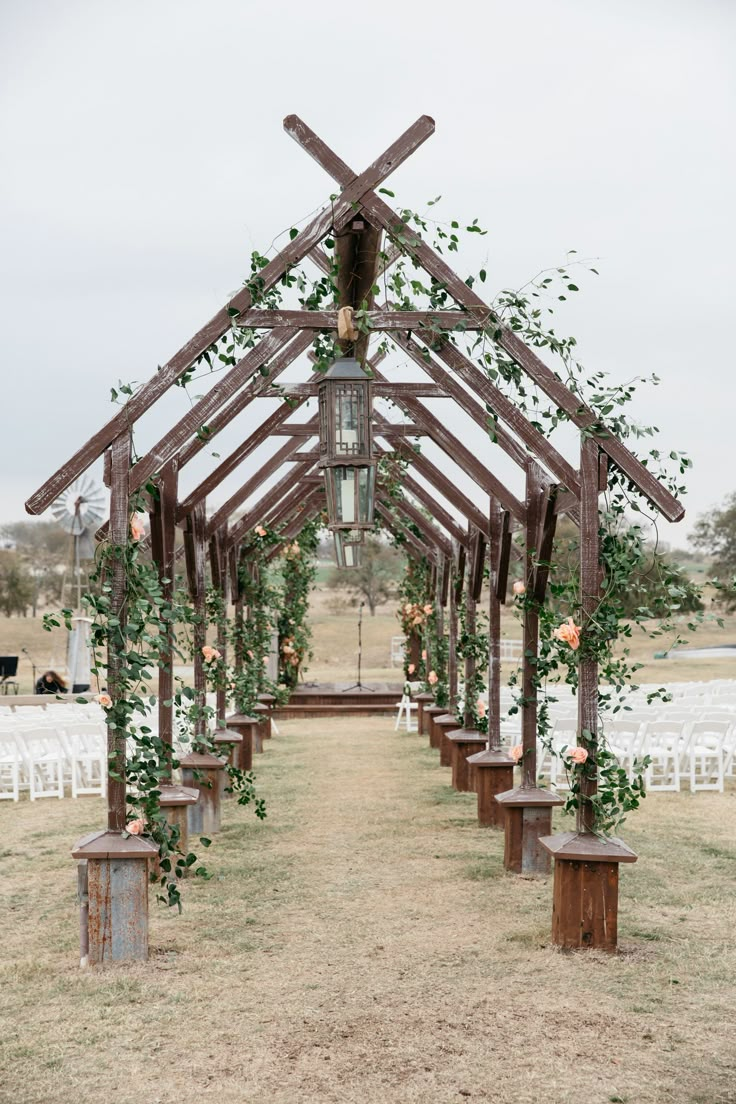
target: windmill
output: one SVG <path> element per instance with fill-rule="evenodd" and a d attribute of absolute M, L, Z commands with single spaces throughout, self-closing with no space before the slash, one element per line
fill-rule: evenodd
<path fill-rule="evenodd" d="M 105 504 L 105 493 L 88 476 L 82 476 L 69 487 L 52 505 L 51 510 L 56 521 L 72 538 L 72 561 L 77 593 L 76 608 L 81 609 L 81 560 L 94 558 L 93 528 L 102 520 Z M 62 583 L 62 605 L 64 600 L 64 583 Z"/>

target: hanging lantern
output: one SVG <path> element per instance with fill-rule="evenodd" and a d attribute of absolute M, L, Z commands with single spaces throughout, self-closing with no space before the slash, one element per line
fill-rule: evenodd
<path fill-rule="evenodd" d="M 338 568 L 352 568 L 359 567 L 361 563 L 361 554 L 364 541 L 365 530 L 357 530 L 337 529 L 333 533 L 334 537 L 336 561 Z"/>
<path fill-rule="evenodd" d="M 370 379 L 355 359 L 343 358 L 335 362 L 319 383 L 320 465 L 324 470 L 329 524 L 330 529 L 364 529 L 373 527 L 375 489 L 375 462 L 372 455 L 372 399 Z"/>

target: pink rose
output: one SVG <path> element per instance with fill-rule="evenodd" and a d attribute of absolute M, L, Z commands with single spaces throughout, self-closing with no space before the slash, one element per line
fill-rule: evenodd
<path fill-rule="evenodd" d="M 142 521 L 138 514 L 133 514 L 130 520 L 130 531 L 132 539 L 137 542 L 143 538 L 145 531 Z"/>
<path fill-rule="evenodd" d="M 112 704 L 112 700 L 110 696 L 106 693 L 101 693 L 96 697 L 97 702 L 104 708 L 109 708 Z"/>
<path fill-rule="evenodd" d="M 485 717 L 487 708 L 485 702 L 482 698 L 478 698 L 476 705 L 476 709 L 479 719 Z"/>
<path fill-rule="evenodd" d="M 415 664 L 411 663 L 413 664 L 409 664 L 407 670 L 410 675 L 414 673 L 416 668 L 415 669 Z"/>
<path fill-rule="evenodd" d="M 579 746 L 570 750 L 569 755 L 572 762 L 579 765 L 583 764 L 587 761 L 589 754 L 585 748 Z"/>
<path fill-rule="evenodd" d="M 513 593 L 518 596 L 520 596 L 524 594 L 526 590 L 526 586 L 524 582 L 520 580 L 516 580 L 513 585 Z"/>
<path fill-rule="evenodd" d="M 221 653 L 216 649 L 210 646 L 204 645 L 201 650 L 203 656 L 206 662 L 212 662 L 213 660 L 217 660 L 221 658 Z"/>
<path fill-rule="evenodd" d="M 425 604 L 423 608 L 425 614 L 430 615 L 433 611 L 433 606 L 430 604 Z"/>
<path fill-rule="evenodd" d="M 422 661 L 426 661 L 427 657 L 427 651 L 423 650 L 421 654 Z"/>
<path fill-rule="evenodd" d="M 566 643 L 574 650 L 578 650 L 579 644 L 580 627 L 575 624 L 573 618 L 569 617 L 565 623 L 553 631 L 553 637 Z"/>
<path fill-rule="evenodd" d="M 438 681 L 438 677 L 435 671 L 430 671 L 427 680 L 430 685 L 435 685 Z"/>
<path fill-rule="evenodd" d="M 264 537 L 267 535 L 267 531 L 264 527 L 259 525 L 255 530 L 256 534 L 260 537 Z"/>
<path fill-rule="evenodd" d="M 126 829 L 130 834 L 141 835 L 145 830 L 145 822 L 141 819 L 136 819 L 126 824 Z"/>
<path fill-rule="evenodd" d="M 523 745 L 519 744 L 510 748 L 509 754 L 512 759 L 518 764 L 521 760 L 523 756 L 524 752 Z"/>

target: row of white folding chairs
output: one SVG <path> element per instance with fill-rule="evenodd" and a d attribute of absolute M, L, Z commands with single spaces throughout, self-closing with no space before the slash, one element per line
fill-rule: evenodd
<path fill-rule="evenodd" d="M 688 777 L 691 791 L 712 790 L 723 792 L 725 776 L 733 774 L 736 748 L 736 718 L 710 713 L 706 716 L 671 716 L 660 719 L 632 714 L 620 720 L 606 720 L 603 727 L 610 747 L 629 776 L 633 775 L 635 762 L 649 756 L 652 761 L 645 773 L 646 789 L 680 791 L 683 776 Z M 552 733 L 551 741 L 555 756 L 542 747 L 538 760 L 541 774 L 549 774 L 551 785 L 566 786 L 566 774 L 559 755 L 565 746 L 574 746 L 577 738 L 577 717 L 556 720 Z"/>
<path fill-rule="evenodd" d="M 104 727 L 98 722 L 80 720 L 66 728 L 23 724 L 12 729 L 5 725 L 0 725 L 0 799 L 19 800 L 20 790 L 28 790 L 31 801 L 44 797 L 64 798 L 65 785 L 69 784 L 73 798 L 87 794 L 104 795 L 106 788 L 106 737 Z"/>

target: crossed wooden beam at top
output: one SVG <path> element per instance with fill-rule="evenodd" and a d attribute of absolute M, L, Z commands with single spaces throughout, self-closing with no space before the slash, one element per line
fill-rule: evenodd
<path fill-rule="evenodd" d="M 400 312 L 379 308 L 368 313 L 372 327 L 387 330 L 397 345 L 428 374 L 438 387 L 477 421 L 481 410 L 487 429 L 490 415 L 457 380 L 471 388 L 493 411 L 491 436 L 521 466 L 531 452 L 567 490 L 571 511 L 579 489 L 578 473 L 510 400 L 449 340 L 435 341 L 438 329 L 490 328 L 490 336 L 575 424 L 583 428 L 596 424 L 596 443 L 669 520 L 679 520 L 683 507 L 567 387 L 518 336 L 508 329 L 434 250 L 377 195 L 375 189 L 434 132 L 434 121 L 423 115 L 361 174 L 356 174 L 296 115 L 284 120 L 285 130 L 341 185 L 341 190 L 256 277 L 259 294 L 274 286 L 295 264 L 310 258 L 322 268 L 331 264 L 318 246 L 330 233 L 338 237 L 358 214 L 376 231 L 402 247 L 427 273 L 444 286 L 461 309 L 429 312 Z M 313 330 L 334 327 L 334 312 L 263 311 L 255 307 L 247 285 L 129 399 L 128 403 L 32 495 L 26 505 L 29 512 L 40 513 L 148 410 L 208 348 L 235 325 L 272 329 L 129 470 L 129 492 L 135 492 L 173 460 L 180 469 L 255 398 L 270 394 L 276 377 L 312 344 Z M 407 416 L 447 452 L 461 458 L 461 466 L 509 512 L 522 521 L 525 507 L 482 465 L 470 465 L 456 438 L 419 402 L 420 395 L 405 389 L 398 397 Z M 280 407 L 177 508 L 180 521 L 263 441 L 278 432 L 292 410 Z M 216 532 L 237 503 L 230 499 L 209 522 L 209 533 Z M 276 453 L 282 462 L 298 454 L 293 437 Z M 263 480 L 255 476 L 246 484 L 242 502 Z M 269 475 L 277 471 L 280 462 L 273 456 L 267 463 Z M 429 481 L 444 496 L 441 478 Z M 389 386 L 376 371 L 377 387 Z M 300 405 L 308 396 L 304 393 L 291 402 Z M 395 248 L 387 263 L 400 253 Z"/>

